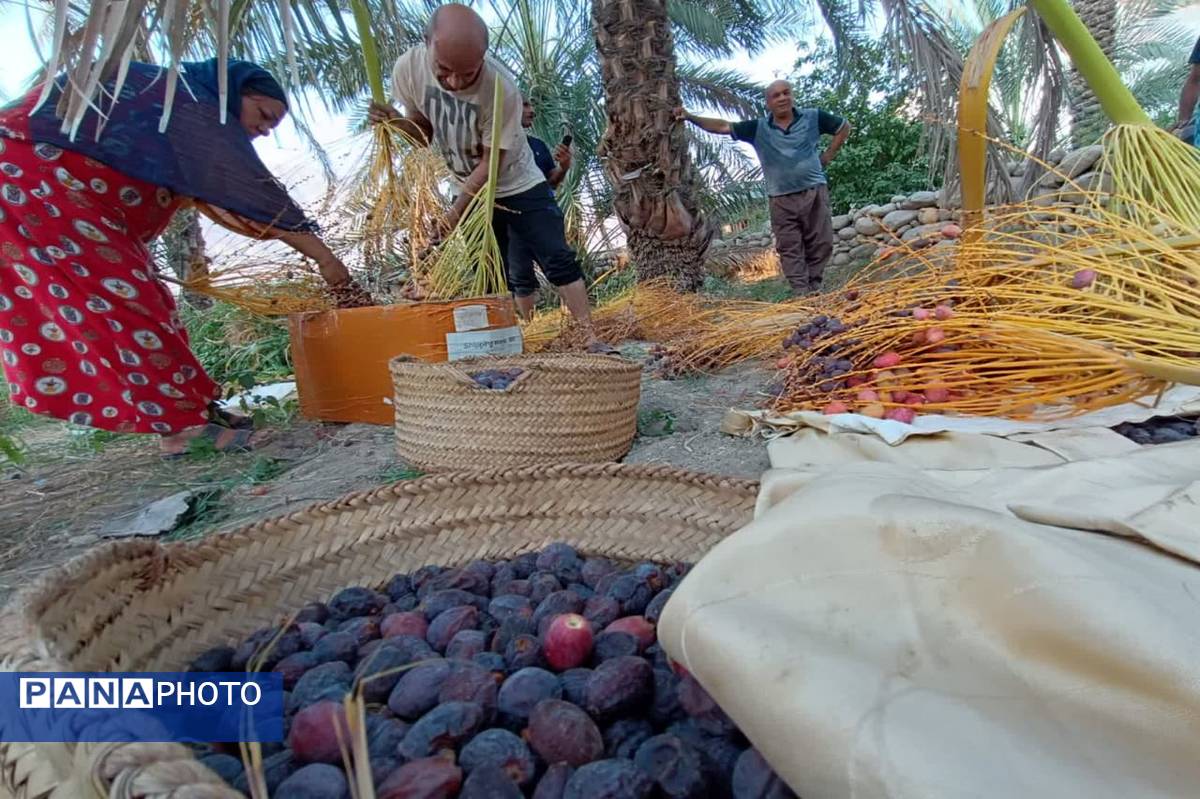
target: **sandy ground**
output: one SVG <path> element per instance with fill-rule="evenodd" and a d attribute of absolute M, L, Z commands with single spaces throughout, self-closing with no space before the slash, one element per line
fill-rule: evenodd
<path fill-rule="evenodd" d="M 167 463 L 157 456 L 157 442 L 139 438 L 114 440 L 90 448 L 70 439 L 64 427 L 54 424 L 37 425 L 20 433 L 32 456 L 24 468 L 0 474 L 0 598 L 104 540 L 99 533 L 114 520 L 158 499 L 186 490 L 201 493 L 190 514 L 165 540 L 191 539 L 283 514 L 316 503 L 414 476 L 414 471 L 394 454 L 392 428 L 361 424 L 334 424 L 297 420 L 261 451 L 240 456 L 195 456 Z M 695 471 L 755 478 L 768 466 L 764 444 L 730 437 L 718 432 L 726 410 L 757 404 L 770 373 L 760 365 L 745 365 L 717 375 L 666 381 L 645 374 L 639 417 L 640 432 L 626 463 L 664 463 Z M 629 358 L 640 358 L 645 348 L 634 344 L 623 349 Z"/>

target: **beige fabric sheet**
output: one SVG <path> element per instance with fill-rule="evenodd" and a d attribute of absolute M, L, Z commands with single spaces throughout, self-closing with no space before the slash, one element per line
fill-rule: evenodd
<path fill-rule="evenodd" d="M 1017 440 L 979 434 L 952 432 L 909 437 L 900 445 L 892 445 L 872 434 L 827 432 L 812 427 L 799 429 L 790 436 L 773 439 L 767 444 L 771 465 L 781 468 L 806 468 L 841 465 L 853 462 L 889 462 L 933 469 L 990 469 L 1000 466 L 1032 467 L 1057 465 L 1068 461 L 1115 455 L 1137 451 L 1140 445 L 1106 428 L 1025 434 Z"/>
<path fill-rule="evenodd" d="M 714 549 L 677 589 L 660 622 L 659 634 L 668 652 L 696 675 L 801 797 L 933 799 L 940 797 L 1188 797 L 1200 795 L 1200 444 L 1196 440 L 1083 461 L 1021 468 L 935 470 L 890 462 L 767 472 L 757 519 Z"/>

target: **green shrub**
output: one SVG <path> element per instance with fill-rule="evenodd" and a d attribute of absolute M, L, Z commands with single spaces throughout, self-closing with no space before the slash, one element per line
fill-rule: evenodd
<path fill-rule="evenodd" d="M 293 374 L 289 333 L 286 319 L 253 315 L 235 306 L 218 302 L 207 308 L 197 308 L 184 304 L 180 312 L 188 332 L 192 349 L 210 376 L 220 384 L 244 387 L 285 379 Z"/>
<path fill-rule="evenodd" d="M 894 195 L 935 188 L 922 146 L 922 124 L 904 114 L 909 95 L 903 81 L 903 71 L 893 68 L 883 49 L 877 46 L 869 49 L 869 57 L 858 60 L 841 72 L 831 43 L 821 41 L 797 61 L 798 72 L 793 81 L 797 106 L 816 107 L 844 117 L 852 127 L 851 135 L 827 169 L 832 213 L 845 214 L 850 208 L 886 202 Z"/>

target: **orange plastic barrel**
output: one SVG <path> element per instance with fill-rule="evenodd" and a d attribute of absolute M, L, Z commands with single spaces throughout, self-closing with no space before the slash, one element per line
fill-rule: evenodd
<path fill-rule="evenodd" d="M 407 355 L 432 363 L 477 356 L 521 354 L 524 348 L 511 297 L 487 297 L 445 302 L 431 302 L 330 311 L 314 314 L 300 314 L 290 317 L 291 344 L 301 415 L 312 420 L 393 424 L 394 414 L 391 403 L 394 392 L 388 361 L 399 355 Z"/>

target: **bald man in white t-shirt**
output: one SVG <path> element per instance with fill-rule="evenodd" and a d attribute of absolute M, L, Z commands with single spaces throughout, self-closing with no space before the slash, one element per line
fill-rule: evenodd
<path fill-rule="evenodd" d="M 453 3 L 440 6 L 431 17 L 424 42 L 399 56 L 392 73 L 391 97 L 405 108 L 402 118 L 394 108 L 372 104 L 370 118 L 373 123 L 389 118 L 417 141 L 431 144 L 444 158 L 457 195 L 441 231 L 446 234 L 458 223 L 471 198 L 487 184 L 496 79 L 500 79 L 504 92 L 497 188 L 493 227 L 505 267 L 507 279 L 523 318 L 530 318 L 537 301 L 537 283 L 529 263 L 528 274 L 513 274 L 508 253 L 510 231 L 529 245 L 548 280 L 556 286 L 572 314 L 587 332 L 590 352 L 615 352 L 596 338 L 590 316 L 586 288 L 575 252 L 566 242 L 563 214 L 543 173 L 537 166 L 522 126 L 522 97 L 514 81 L 500 65 L 487 56 L 488 30 L 481 17 L 469 7 Z"/>

